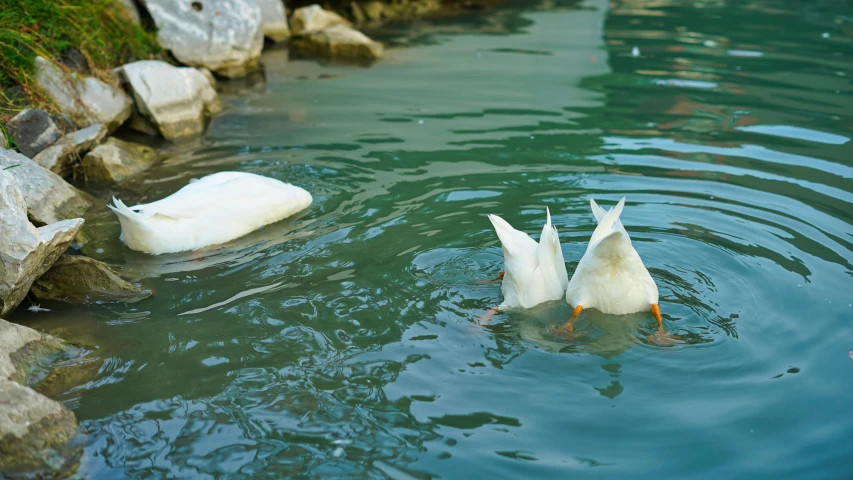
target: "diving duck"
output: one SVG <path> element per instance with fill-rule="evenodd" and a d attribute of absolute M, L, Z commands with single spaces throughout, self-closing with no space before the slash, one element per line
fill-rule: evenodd
<path fill-rule="evenodd" d="M 497 215 L 488 216 L 502 244 L 506 269 L 502 275 L 502 286 L 503 302 L 499 306 L 492 309 L 492 313 L 501 310 L 519 308 L 530 308 L 544 302 L 562 298 L 568 284 L 568 276 L 556 228 L 551 223 L 550 211 L 546 208 L 546 221 L 538 243 L 525 233 L 514 229 L 510 224 Z"/>
<path fill-rule="evenodd" d="M 606 211 L 593 200 L 589 201 L 598 225 L 592 235 L 587 248 L 576 269 L 569 283 L 565 294 L 567 303 L 575 307 L 571 319 L 559 328 L 572 331 L 572 322 L 584 308 L 593 308 L 603 313 L 620 315 L 647 311 L 651 311 L 657 321 L 659 330 L 664 329 L 658 304 L 659 295 L 657 286 L 634 247 L 627 232 L 619 219 L 625 202 L 624 196 L 613 209 Z"/>
<path fill-rule="evenodd" d="M 304 189 L 270 178 L 245 172 L 220 172 L 193 181 L 173 194 L 155 202 L 128 207 L 119 199 L 113 198 L 113 205 L 108 205 L 118 216 L 122 230 L 121 238 L 130 249 L 153 254 L 160 254 L 196 250 L 207 246 L 224 243 L 247 234 L 264 226 L 281 220 L 305 209 L 312 203 L 312 196 Z"/>

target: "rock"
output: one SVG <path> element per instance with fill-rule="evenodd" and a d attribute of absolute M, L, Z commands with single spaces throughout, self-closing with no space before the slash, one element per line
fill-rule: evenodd
<path fill-rule="evenodd" d="M 72 412 L 60 403 L 43 396 L 32 389 L 10 380 L 0 379 L 0 470 L 6 478 L 19 476 L 29 478 L 35 477 L 44 478 L 64 477 L 75 470 L 82 451 L 82 446 L 73 441 L 77 433 L 77 422 Z"/>
<path fill-rule="evenodd" d="M 312 32 L 291 38 L 290 52 L 294 57 L 309 58 L 322 58 L 331 60 L 346 61 L 368 64 L 380 58 L 383 52 L 382 44 L 374 41 L 357 30 L 342 25 L 338 25 L 324 30 Z"/>
<path fill-rule="evenodd" d="M 82 165 L 85 176 L 88 180 L 105 183 L 117 183 L 148 168 L 156 162 L 157 156 L 153 148 L 143 145 L 119 140 L 111 137 L 106 143 L 98 146 L 87 154 L 83 160 Z"/>
<path fill-rule="evenodd" d="M 0 319 L 0 379 L 14 381 L 24 385 L 28 385 L 44 377 L 47 373 L 44 367 L 46 358 L 64 353 L 66 348 L 60 341 L 51 336 L 23 326 Z"/>
<path fill-rule="evenodd" d="M 122 66 L 119 71 L 132 93 L 139 114 L 151 122 L 166 139 L 175 140 L 196 137 L 202 133 L 206 116 L 220 108 L 218 96 L 208 76 L 198 69 L 174 67 L 162 61 L 139 61 Z"/>
<path fill-rule="evenodd" d="M 131 112 L 131 100 L 124 92 L 93 77 L 81 76 L 72 72 L 65 74 L 57 67 L 42 57 L 35 57 L 36 71 L 35 79 L 37 83 L 53 100 L 61 110 L 69 115 L 78 127 L 85 127 L 95 123 L 101 123 L 107 126 L 110 132 L 119 127 L 129 116 Z"/>
<path fill-rule="evenodd" d="M 19 113 L 5 124 L 6 130 L 16 142 L 18 150 L 28 157 L 32 157 L 54 143 L 61 135 L 50 116 L 45 111 L 37 109 L 26 109 Z"/>
<path fill-rule="evenodd" d="M 192 66 L 203 66 L 225 77 L 243 77 L 248 71 L 256 69 L 263 45 L 263 36 L 261 11 L 255 0 L 202 0 L 177 2 L 173 0 L 143 0 L 156 25 L 160 44 L 167 49 L 182 63 Z"/>
<path fill-rule="evenodd" d="M 141 289 L 119 277 L 107 264 L 81 255 L 63 255 L 53 266 L 32 285 L 32 294 L 40 300 L 64 301 L 70 303 L 84 303 L 92 301 L 112 301 L 135 302 L 151 295 L 150 291 Z"/>
<path fill-rule="evenodd" d="M 128 19 L 133 23 L 137 25 L 141 25 L 141 18 L 138 10 L 133 0 L 118 0 L 118 4 L 127 15 Z"/>
<path fill-rule="evenodd" d="M 349 27 L 353 25 L 347 20 L 333 12 L 325 10 L 316 4 L 300 8 L 295 10 L 291 18 L 292 35 L 300 35 L 340 25 Z"/>
<path fill-rule="evenodd" d="M 26 295 L 33 282 L 38 278 L 65 252 L 83 223 L 83 219 L 65 220 L 38 228 L 32 225 L 27 218 L 26 203 L 15 179 L 6 170 L 0 170 L 0 236 L 3 240 L 0 244 L 0 308 L 0 317 L 4 317 L 18 306 Z"/>
<path fill-rule="evenodd" d="M 378 0 L 374 0 L 367 3 L 363 5 L 363 10 L 366 16 L 369 20 L 374 21 L 380 20 L 383 16 L 385 9 L 384 4 Z"/>
<path fill-rule="evenodd" d="M 261 10 L 262 20 L 262 31 L 265 36 L 276 42 L 281 42 L 287 40 L 290 36 L 290 31 L 284 9 L 284 2 L 281 0 L 256 0 Z"/>
<path fill-rule="evenodd" d="M 34 157 L 33 161 L 57 174 L 67 177 L 72 173 L 75 161 L 84 153 L 103 141 L 107 134 L 107 128 L 102 124 L 95 124 L 79 130 L 61 139 Z"/>
<path fill-rule="evenodd" d="M 53 337 L 23 326 L 0 320 L 0 470 L 5 478 L 20 476 L 28 478 L 53 478 L 74 471 L 81 452 L 80 446 L 73 442 L 77 429 L 77 423 L 72 413 L 61 404 L 45 397 L 27 386 L 47 374 L 44 368 L 47 358 L 67 352 L 65 346 Z"/>
<path fill-rule="evenodd" d="M 134 108 L 132 115 L 126 124 L 128 128 L 147 135 L 154 136 L 159 135 L 159 132 L 155 126 Z"/>
<path fill-rule="evenodd" d="M 0 169 L 9 168 L 5 172 L 14 178 L 25 200 L 27 212 L 30 219 L 38 225 L 52 224 L 58 221 L 81 216 L 89 207 L 91 202 L 91 197 L 71 186 L 60 177 L 20 154 L 11 150 L 0 149 Z"/>
<path fill-rule="evenodd" d="M 51 115 L 51 119 L 52 119 L 55 125 L 61 134 L 68 134 L 73 132 L 77 130 L 77 126 L 73 122 L 70 116 L 66 114 L 61 113 L 57 114 Z"/>

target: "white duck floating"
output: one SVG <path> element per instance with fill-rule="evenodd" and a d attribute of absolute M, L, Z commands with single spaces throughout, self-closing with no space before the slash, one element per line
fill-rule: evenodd
<path fill-rule="evenodd" d="M 505 261 L 505 269 L 502 282 L 502 291 L 504 299 L 501 305 L 492 310 L 519 308 L 530 308 L 544 302 L 562 298 L 569 281 L 556 227 L 552 227 L 550 213 L 546 208 L 547 219 L 538 243 L 523 232 L 517 231 L 503 219 L 495 215 L 488 215 L 502 244 Z"/>
<path fill-rule="evenodd" d="M 306 190 L 268 177 L 242 172 L 221 172 L 195 180 L 168 197 L 151 203 L 128 207 L 118 199 L 113 198 L 114 205 L 108 205 L 118 215 L 122 229 L 122 240 L 131 249 L 154 254 L 159 254 L 195 250 L 206 246 L 223 243 L 238 238 L 264 226 L 281 220 L 307 208 L 312 202 L 312 196 Z"/>
<path fill-rule="evenodd" d="M 613 209 L 606 212 L 591 199 L 591 207 L 598 224 L 592 235 L 587 249 L 579 263 L 568 285 L 566 292 L 566 301 L 575 308 L 571 319 L 560 328 L 571 331 L 571 323 L 584 308 L 593 308 L 607 314 L 627 314 L 647 311 L 651 311 L 657 320 L 659 329 L 663 328 L 658 302 L 659 296 L 657 286 L 640 258 L 619 218 L 623 209 L 625 201 L 624 196 Z"/>

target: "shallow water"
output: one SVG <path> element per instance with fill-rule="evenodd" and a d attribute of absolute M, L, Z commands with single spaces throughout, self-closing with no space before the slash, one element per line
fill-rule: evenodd
<path fill-rule="evenodd" d="M 847 478 L 853 466 L 851 319 L 853 312 L 853 146 L 852 17 L 841 2 L 592 1 L 558 2 L 401 27 L 387 32 L 388 58 L 368 70 L 283 61 L 282 51 L 266 55 L 267 83 L 239 96 L 227 97 L 228 111 L 214 122 L 202 147 L 181 153 L 117 192 L 130 203 L 163 197 L 195 177 L 225 169 L 250 171 L 297 183 L 314 193 L 315 203 L 303 216 L 276 224 L 226 246 L 197 253 L 154 257 L 130 252 L 117 241 L 118 223 L 106 210 L 93 213 L 88 228 L 105 238 L 86 245 L 86 253 L 119 266 L 156 295 L 137 304 L 53 308 L 47 313 L 22 312 L 15 319 L 88 347 L 85 365 L 70 368 L 66 379 L 44 386 L 76 412 L 87 434 L 79 475 L 88 478 L 260 478 L 357 476 L 375 478 L 524 478 L 598 476 L 609 478 Z M 485 282 L 502 270 L 502 252 L 485 214 L 497 212 L 518 228 L 537 236 L 549 206 L 572 273 L 593 228 L 589 198 L 609 206 L 627 195 L 623 221 L 660 288 L 665 327 L 683 343 L 664 347 L 646 338 L 656 328 L 652 315 L 610 316 L 587 310 L 576 323 L 576 340 L 551 336 L 547 328 L 571 314 L 559 301 L 524 313 L 499 314 L 481 328 L 478 317 L 501 300 L 499 284 Z"/>

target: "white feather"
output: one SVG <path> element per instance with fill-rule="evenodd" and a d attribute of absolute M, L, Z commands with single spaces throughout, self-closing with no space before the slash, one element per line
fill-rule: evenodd
<path fill-rule="evenodd" d="M 530 308 L 541 303 L 561 298 L 568 284 L 568 277 L 556 228 L 551 225 L 550 213 L 546 208 L 547 220 L 538 243 L 524 233 L 516 230 L 503 219 L 495 215 L 488 215 L 502 244 L 505 258 L 505 272 L 502 284 L 503 302 L 499 308 L 503 309 L 522 308 Z"/>
<path fill-rule="evenodd" d="M 118 215 L 122 228 L 122 239 L 131 249 L 156 254 L 194 250 L 211 245 L 224 243 L 247 234 L 268 224 L 276 222 L 307 208 L 312 202 L 311 194 L 301 188 L 270 178 L 244 172 L 221 172 L 193 181 L 170 196 L 155 202 L 129 207 L 114 197 L 113 204 L 108 206 Z"/>
<path fill-rule="evenodd" d="M 631 240 L 620 220 L 620 216 L 626 199 L 622 198 L 614 208 L 606 212 L 591 199 L 592 212 L 599 224 L 593 233 L 588 246 L 573 275 L 566 291 L 566 301 L 573 306 L 581 305 L 585 308 L 593 308 L 608 314 L 626 314 L 651 310 L 651 306 L 658 303 L 658 290 L 652 278 L 632 244 Z"/>

